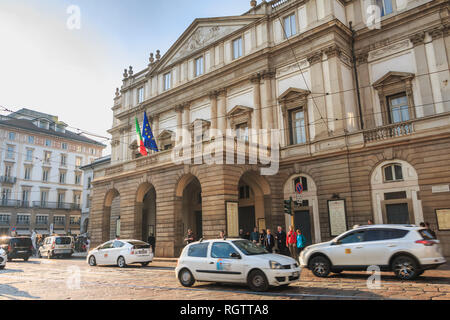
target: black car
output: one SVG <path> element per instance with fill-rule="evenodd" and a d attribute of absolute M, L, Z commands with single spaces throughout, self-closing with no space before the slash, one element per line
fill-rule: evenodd
<path fill-rule="evenodd" d="M 0 240 L 0 247 L 6 251 L 8 261 L 11 261 L 13 259 L 22 259 L 26 262 L 31 257 L 33 253 L 33 249 L 32 242 L 30 237 L 2 237 Z"/>

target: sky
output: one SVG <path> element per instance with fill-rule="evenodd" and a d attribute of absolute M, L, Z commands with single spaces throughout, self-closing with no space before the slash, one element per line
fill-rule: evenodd
<path fill-rule="evenodd" d="M 196 18 L 241 15 L 250 9 L 250 0 L 171 0 L 0 0 L 0 105 L 15 111 L 23 107 L 58 116 L 60 120 L 74 127 L 105 137 L 110 137 L 107 131 L 112 126 L 112 110 L 115 88 L 121 86 L 123 70 L 131 65 L 136 73 L 146 67 L 148 63 L 149 53 L 160 49 L 162 56 Z M 108 141 L 95 138 L 109 146 L 104 155 L 111 151 Z M 79 21 L 78 12 L 73 10 L 73 6 L 79 9 Z"/>

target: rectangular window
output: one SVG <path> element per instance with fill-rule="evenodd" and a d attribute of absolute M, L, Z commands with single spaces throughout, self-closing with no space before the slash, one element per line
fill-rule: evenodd
<path fill-rule="evenodd" d="M 41 191 L 41 198 L 40 196 L 41 202 L 41 206 L 45 206 L 47 202 L 48 196 L 48 191 Z"/>
<path fill-rule="evenodd" d="M 34 136 L 28 136 L 28 143 L 30 144 L 34 144 Z"/>
<path fill-rule="evenodd" d="M 44 162 L 48 164 L 50 163 L 51 156 L 51 152 L 47 151 L 44 151 Z"/>
<path fill-rule="evenodd" d="M 81 174 L 75 174 L 75 184 L 77 185 L 81 184 Z"/>
<path fill-rule="evenodd" d="M 238 140 L 248 142 L 248 127 L 247 123 L 243 123 L 236 126 L 236 135 Z"/>
<path fill-rule="evenodd" d="M 0 214 L 0 225 L 9 225 L 10 223 L 10 215 L 2 214 Z"/>
<path fill-rule="evenodd" d="M 381 17 L 393 13 L 393 9 L 392 0 L 376 0 L 376 2 L 381 11 Z"/>
<path fill-rule="evenodd" d="M 77 168 L 82 166 L 82 158 L 80 157 L 76 157 L 76 166 Z"/>
<path fill-rule="evenodd" d="M 66 178 L 66 173 L 64 172 L 60 172 L 59 181 L 60 184 L 65 184 Z"/>
<path fill-rule="evenodd" d="M 28 215 L 17 215 L 16 222 L 19 225 L 29 225 L 30 221 L 30 216 Z"/>
<path fill-rule="evenodd" d="M 13 132 L 9 132 L 9 140 L 14 141 L 16 136 L 17 135 Z"/>
<path fill-rule="evenodd" d="M 54 215 L 53 220 L 54 225 L 61 226 L 65 226 L 65 216 L 55 216 Z"/>
<path fill-rule="evenodd" d="M 15 158 L 15 146 L 9 145 L 8 144 L 6 158 L 9 159 L 14 160 Z"/>
<path fill-rule="evenodd" d="M 52 141 L 50 139 L 46 139 L 45 144 L 45 146 L 50 147 L 52 146 Z"/>
<path fill-rule="evenodd" d="M 388 97 L 390 112 L 390 117 L 391 123 L 399 123 L 403 122 L 408 121 L 410 120 L 409 111 L 408 100 L 406 95 L 405 94 L 401 94 L 393 97 Z"/>
<path fill-rule="evenodd" d="M 3 188 L 2 193 L 2 201 L 6 201 L 7 202 L 10 198 L 11 193 L 11 189 L 7 188 Z"/>
<path fill-rule="evenodd" d="M 36 225 L 48 225 L 48 216 L 41 215 L 37 215 L 39 216 L 36 216 Z"/>
<path fill-rule="evenodd" d="M 30 190 L 26 189 L 25 188 L 22 192 L 22 197 L 23 205 L 24 207 L 28 207 L 28 205 L 27 205 L 29 200 L 30 200 L 29 196 L 30 194 Z"/>
<path fill-rule="evenodd" d="M 68 148 L 68 147 L 67 143 L 62 143 L 62 148 L 63 150 L 67 150 Z"/>
<path fill-rule="evenodd" d="M 144 87 L 140 87 L 138 90 L 138 102 L 139 104 L 143 102 L 144 100 Z"/>
<path fill-rule="evenodd" d="M 63 154 L 61 154 L 61 163 L 60 161 L 61 166 L 66 166 L 67 164 L 67 155 Z"/>
<path fill-rule="evenodd" d="M 24 176 L 24 180 L 30 180 L 31 178 L 31 167 L 25 167 Z"/>
<path fill-rule="evenodd" d="M 197 77 L 201 75 L 203 75 L 204 71 L 204 60 L 203 56 L 198 58 L 195 61 L 195 76 Z"/>
<path fill-rule="evenodd" d="M 305 117 L 304 110 L 302 109 L 298 109 L 294 110 L 289 113 L 291 142 L 293 145 L 302 144 L 306 143 Z"/>
<path fill-rule="evenodd" d="M 166 91 L 170 89 L 171 87 L 171 74 L 170 72 L 165 74 L 164 73 L 163 79 L 164 77 L 164 91 Z"/>
<path fill-rule="evenodd" d="M 42 181 L 44 182 L 48 182 L 49 174 L 49 169 L 45 168 L 43 170 Z"/>
<path fill-rule="evenodd" d="M 12 170 L 12 166 L 10 165 L 5 165 L 5 177 L 9 177 L 7 178 L 11 177 Z"/>
<path fill-rule="evenodd" d="M 92 188 L 91 187 L 91 183 L 92 179 L 90 176 L 88 179 L 88 189 Z"/>
<path fill-rule="evenodd" d="M 234 40 L 233 43 L 233 59 L 237 59 L 241 57 L 242 57 L 243 53 L 242 46 L 242 37 L 239 38 Z"/>
<path fill-rule="evenodd" d="M 289 16 L 284 18 L 284 29 L 285 37 L 288 38 L 289 38 L 296 34 L 296 18 L 295 14 L 293 14 Z"/>
<path fill-rule="evenodd" d="M 26 161 L 32 161 L 33 159 L 33 150 L 31 149 L 27 149 L 26 152 Z"/>

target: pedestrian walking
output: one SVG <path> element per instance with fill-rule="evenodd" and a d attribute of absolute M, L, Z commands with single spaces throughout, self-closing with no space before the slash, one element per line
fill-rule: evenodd
<path fill-rule="evenodd" d="M 219 234 L 219 239 L 225 239 L 226 238 L 226 234 L 224 230 L 221 230 Z"/>
<path fill-rule="evenodd" d="M 429 222 L 425 222 L 425 227 L 426 227 L 428 232 L 432 235 L 434 239 L 437 239 L 436 233 L 431 229 L 431 226 Z"/>
<path fill-rule="evenodd" d="M 277 231 L 276 235 L 275 233 L 276 246 L 277 244 L 278 253 L 285 255 L 287 254 L 286 239 L 286 234 L 281 226 L 278 226 Z"/>
<path fill-rule="evenodd" d="M 306 239 L 303 235 L 300 229 L 297 229 L 296 234 L 297 232 L 297 255 L 299 259 L 301 253 L 306 246 Z"/>
<path fill-rule="evenodd" d="M 294 230 L 294 226 L 290 226 L 290 229 L 287 235 L 286 240 L 286 246 L 289 248 L 290 256 L 296 260 L 297 260 L 297 234 Z"/>
<path fill-rule="evenodd" d="M 265 247 L 265 241 L 267 233 L 265 229 L 263 229 L 260 234 L 259 237 L 259 241 L 261 246 Z"/>
<path fill-rule="evenodd" d="M 243 229 L 240 229 L 239 232 L 239 238 L 244 239 L 245 239 L 245 234 Z"/>
<path fill-rule="evenodd" d="M 89 238 L 87 238 L 86 241 L 86 252 L 89 252 L 90 248 L 90 242 L 91 242 Z"/>
<path fill-rule="evenodd" d="M 187 235 L 185 239 L 183 240 L 185 240 L 187 244 L 189 244 L 195 241 L 195 237 L 191 229 L 188 229 Z"/>
<path fill-rule="evenodd" d="M 259 234 L 257 230 L 257 227 L 254 227 L 254 229 L 252 233 L 250 235 L 250 241 L 251 241 L 256 244 L 257 243 L 259 242 Z"/>
<path fill-rule="evenodd" d="M 33 255 L 36 255 L 37 251 L 36 249 L 37 247 L 36 243 L 37 235 L 35 230 L 33 230 L 31 237 L 32 244 L 33 250 Z"/>
<path fill-rule="evenodd" d="M 271 230 L 269 229 L 267 229 L 267 234 L 265 237 L 264 242 L 264 246 L 271 254 L 273 251 L 273 249 L 275 245 L 275 239 L 273 235 L 271 234 Z"/>

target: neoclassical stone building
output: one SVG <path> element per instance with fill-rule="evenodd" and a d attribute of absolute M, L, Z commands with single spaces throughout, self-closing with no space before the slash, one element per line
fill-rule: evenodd
<path fill-rule="evenodd" d="M 134 74 L 132 68 L 125 70 L 122 87 L 115 92 L 113 126 L 110 131 L 113 138 L 111 166 L 95 173 L 89 229 L 94 245 L 115 237 L 147 239 L 150 234 L 156 236 L 156 255 L 168 257 L 177 256 L 184 245 L 183 240 L 188 228 L 204 238 L 216 238 L 222 229 L 233 235 L 239 227 L 249 232 L 255 226 L 274 229 L 277 225 L 288 226 L 292 221 L 283 211 L 283 200 L 294 198 L 295 225 L 303 230 L 310 243 L 328 240 L 356 224 L 365 224 L 370 218 L 377 223 L 414 223 L 429 221 L 443 243 L 445 254 L 450 255 L 450 107 L 449 63 L 450 59 L 449 18 L 449 1 L 440 0 L 281 0 L 258 3 L 251 1 L 251 10 L 239 16 L 196 19 L 164 56 L 151 54 L 148 67 Z M 234 164 L 208 164 L 204 162 L 180 163 L 173 159 L 174 149 L 181 138 L 175 133 L 182 128 L 192 131 L 192 156 L 220 140 L 218 134 L 210 134 L 209 129 L 230 130 L 237 136 L 226 141 L 225 150 L 234 151 L 244 144 L 245 157 Z M 144 110 L 148 115 L 161 152 L 139 157 L 135 135 L 134 118 L 138 117 L 141 124 Z M 264 175 L 261 170 L 267 163 L 253 161 L 249 151 L 257 144 L 268 148 L 279 169 L 276 174 Z M 259 129 L 275 129 L 280 135 L 280 142 L 263 139 Z M 303 187 L 302 196 L 296 196 L 295 186 L 300 182 Z M 379 21 L 371 15 L 379 13 Z"/>

